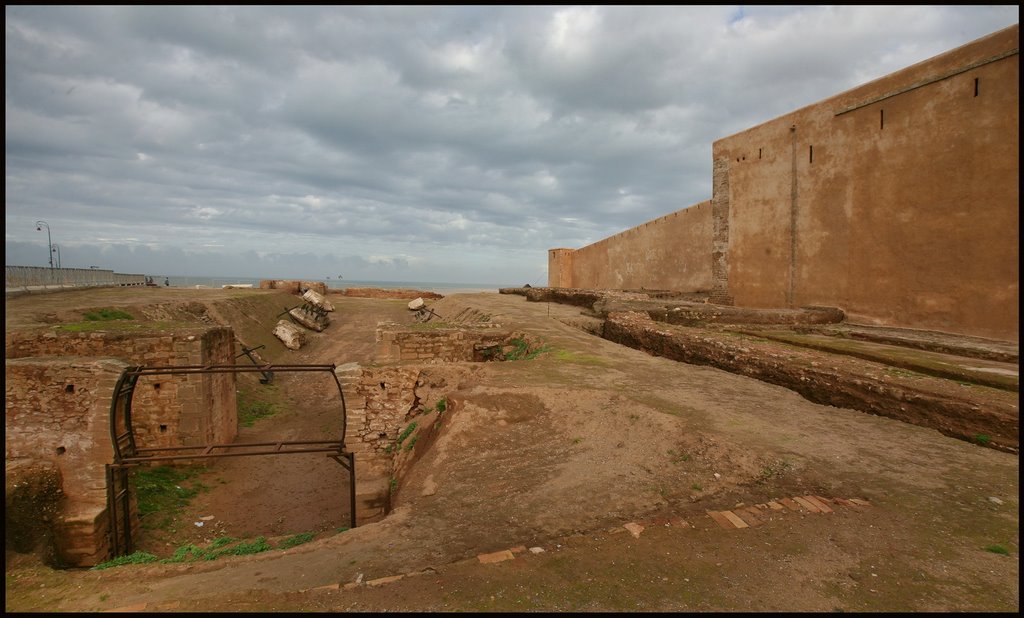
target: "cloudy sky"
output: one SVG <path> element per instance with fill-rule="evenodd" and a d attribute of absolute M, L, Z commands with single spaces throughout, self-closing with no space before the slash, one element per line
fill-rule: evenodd
<path fill-rule="evenodd" d="M 46 231 L 36 231 L 36 220 L 46 220 L 64 266 L 161 275 L 332 278 L 544 286 L 548 248 L 581 246 L 711 197 L 711 143 L 716 140 L 1017 23 L 1018 6 L 807 7 L 323 6 L 294 7 L 7 6 L 5 48 L 6 264 L 48 266 Z"/>

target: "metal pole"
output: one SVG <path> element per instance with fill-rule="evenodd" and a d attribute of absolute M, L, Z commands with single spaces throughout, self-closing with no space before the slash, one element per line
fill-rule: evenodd
<path fill-rule="evenodd" d="M 53 246 L 52 244 L 49 225 L 44 221 L 36 221 L 37 231 L 41 231 L 42 227 L 40 226 L 45 226 L 47 230 L 48 239 L 49 259 L 49 265 L 52 270 L 54 268 L 53 259 Z"/>
<path fill-rule="evenodd" d="M 57 254 L 57 268 L 60 269 L 61 267 L 61 255 L 60 246 L 56 244 L 52 245 L 52 250 L 55 250 Z"/>

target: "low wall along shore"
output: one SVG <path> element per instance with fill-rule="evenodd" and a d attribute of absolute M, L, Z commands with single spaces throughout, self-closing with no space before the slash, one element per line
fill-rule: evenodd
<path fill-rule="evenodd" d="M 23 266 L 5 266 L 5 285 L 7 294 L 12 294 L 70 288 L 87 287 L 144 286 L 147 277 L 143 274 L 128 274 L 116 273 L 112 270 L 67 268 L 54 268 Z"/>

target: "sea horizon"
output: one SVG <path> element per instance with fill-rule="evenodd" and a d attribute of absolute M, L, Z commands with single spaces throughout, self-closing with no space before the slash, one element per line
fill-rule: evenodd
<path fill-rule="evenodd" d="M 182 276 L 170 275 L 168 276 L 153 276 L 153 282 L 163 287 L 166 279 L 170 287 L 187 288 L 219 288 L 225 285 L 237 284 L 259 286 L 260 281 L 268 279 L 314 281 L 324 283 L 329 290 L 341 290 L 349 288 L 361 288 L 366 287 L 388 289 L 410 289 L 441 294 L 480 292 L 494 292 L 503 287 L 519 287 L 514 285 L 507 285 L 476 283 L 432 282 L 338 279 L 334 278 L 310 278 L 294 279 L 266 277 Z"/>

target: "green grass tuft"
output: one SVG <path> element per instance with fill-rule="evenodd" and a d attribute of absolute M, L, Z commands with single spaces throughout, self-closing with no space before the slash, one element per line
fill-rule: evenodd
<path fill-rule="evenodd" d="M 92 567 L 92 570 L 101 570 L 113 567 L 121 566 L 129 564 L 142 564 L 155 562 L 158 560 L 156 556 L 145 552 L 138 551 L 125 556 L 121 556 L 108 561 L 103 562 Z"/>
<path fill-rule="evenodd" d="M 84 312 L 83 314 L 86 320 L 91 321 L 131 320 L 135 318 L 126 312 L 115 309 L 104 308 L 96 311 Z"/>
<path fill-rule="evenodd" d="M 286 539 L 278 545 L 278 549 L 285 549 L 297 546 L 312 541 L 315 535 L 311 532 L 297 534 Z"/>

